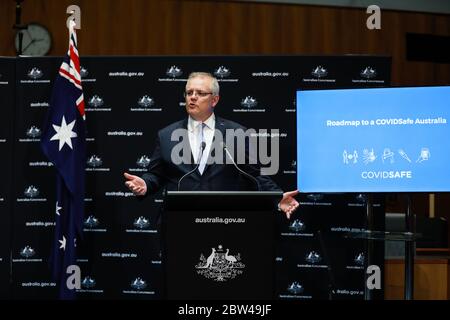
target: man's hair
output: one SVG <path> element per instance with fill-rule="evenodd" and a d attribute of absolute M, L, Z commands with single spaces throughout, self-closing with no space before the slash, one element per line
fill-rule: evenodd
<path fill-rule="evenodd" d="M 220 88 L 217 80 L 211 73 L 203 72 L 191 72 L 189 76 L 187 81 L 188 81 L 194 78 L 201 77 L 207 77 L 211 79 L 211 90 L 214 96 L 215 95 L 219 95 Z M 186 85 L 187 87 L 187 82 Z"/>

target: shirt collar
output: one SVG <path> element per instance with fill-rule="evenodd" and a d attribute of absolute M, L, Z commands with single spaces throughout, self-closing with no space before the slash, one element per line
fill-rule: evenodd
<path fill-rule="evenodd" d="M 201 124 L 201 121 L 197 121 L 190 116 L 188 118 L 188 130 L 192 132 L 197 128 L 197 126 Z M 214 130 L 215 126 L 215 116 L 213 112 L 210 117 L 203 122 L 206 126 L 207 127 L 213 130 Z"/>

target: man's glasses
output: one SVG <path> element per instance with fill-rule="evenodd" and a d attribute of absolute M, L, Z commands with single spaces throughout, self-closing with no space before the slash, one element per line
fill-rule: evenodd
<path fill-rule="evenodd" d="M 199 97 L 205 97 L 213 93 L 211 92 L 206 92 L 193 90 L 189 90 L 185 92 L 184 93 L 184 97 L 191 97 L 195 94 Z"/>

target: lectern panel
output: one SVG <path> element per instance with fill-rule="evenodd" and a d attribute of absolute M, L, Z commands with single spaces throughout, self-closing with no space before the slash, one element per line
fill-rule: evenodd
<path fill-rule="evenodd" d="M 274 292 L 274 249 L 273 245 L 274 235 L 274 213 L 269 211 L 170 211 L 165 213 L 164 252 L 164 260 L 166 273 L 167 295 L 169 299 L 272 299 Z"/>

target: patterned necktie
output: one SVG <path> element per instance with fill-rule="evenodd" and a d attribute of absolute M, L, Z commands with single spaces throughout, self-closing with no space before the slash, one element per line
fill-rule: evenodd
<path fill-rule="evenodd" d="M 201 123 L 198 127 L 199 127 L 198 137 L 199 155 L 201 155 L 201 158 L 199 159 L 198 160 L 200 164 L 198 168 L 200 174 L 203 174 L 204 169 L 205 169 L 207 157 L 205 150 L 204 149 L 202 154 L 201 145 L 205 142 L 204 133 L 204 129 L 206 125 L 205 123 Z"/>

